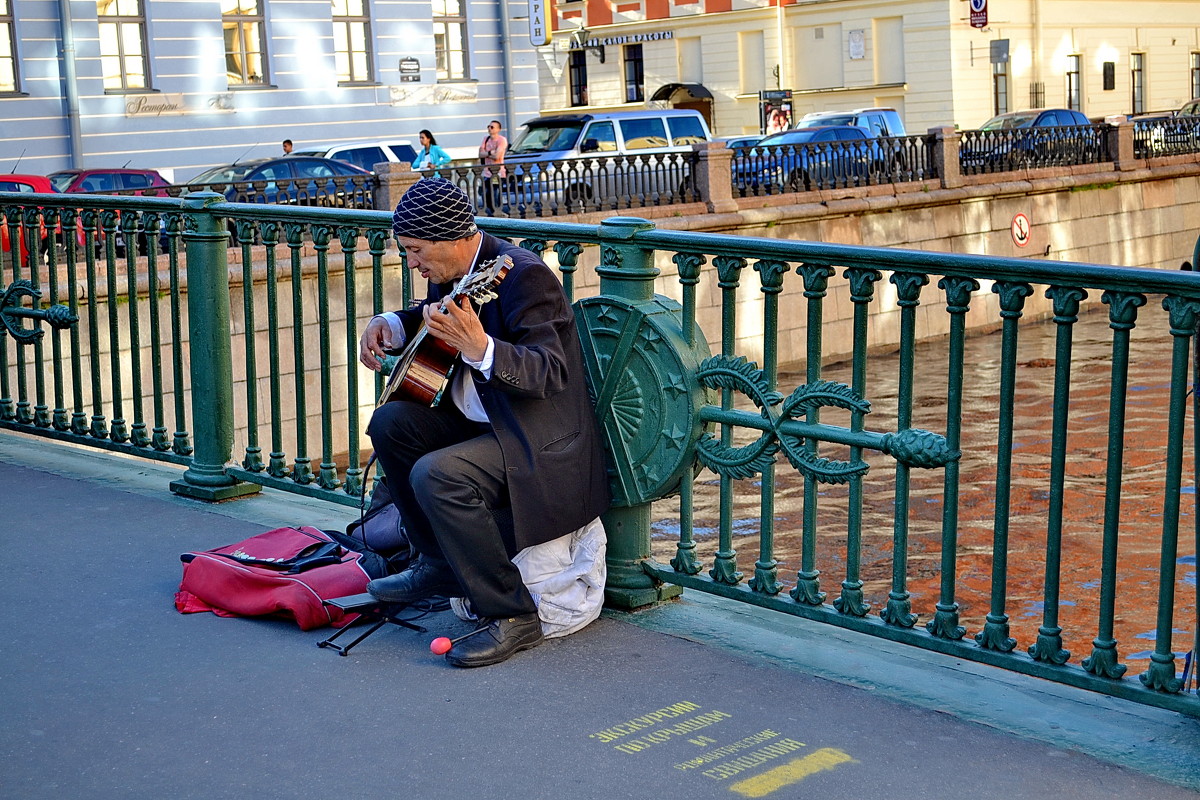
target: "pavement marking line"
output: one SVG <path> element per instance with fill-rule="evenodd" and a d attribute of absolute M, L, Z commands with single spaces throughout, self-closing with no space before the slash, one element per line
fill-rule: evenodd
<path fill-rule="evenodd" d="M 739 781 L 729 787 L 731 791 L 749 798 L 760 798 L 788 785 L 798 782 L 813 774 L 832 769 L 840 764 L 855 761 L 850 755 L 840 750 L 832 748 L 823 748 L 810 754 L 769 770 L 759 775 Z"/>

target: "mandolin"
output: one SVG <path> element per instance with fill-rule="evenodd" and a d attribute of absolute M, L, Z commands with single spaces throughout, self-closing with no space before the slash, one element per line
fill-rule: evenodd
<path fill-rule="evenodd" d="M 436 337 L 429 335 L 424 321 L 402 351 L 377 402 L 378 407 L 391 400 L 404 399 L 434 407 L 438 405 L 459 361 L 459 351 Z M 501 256 L 491 261 L 482 264 L 459 280 L 448 295 L 440 299 L 440 313 L 446 313 L 446 305 L 467 296 L 479 306 L 497 297 L 495 290 L 512 267 L 510 256 Z"/>

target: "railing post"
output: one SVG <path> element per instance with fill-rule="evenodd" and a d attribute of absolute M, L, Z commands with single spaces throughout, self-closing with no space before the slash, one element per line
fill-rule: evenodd
<path fill-rule="evenodd" d="M 417 181 L 422 177 L 422 173 L 411 170 L 410 164 L 402 162 L 384 162 L 374 166 L 380 184 L 374 194 L 375 201 L 374 205 L 376 210 L 393 211 L 402 195 Z"/>
<path fill-rule="evenodd" d="M 221 501 L 257 492 L 261 488 L 255 484 L 240 483 L 226 472 L 225 465 L 231 458 L 234 428 L 229 286 L 226 250 L 228 237 L 224 218 L 209 212 L 208 206 L 226 201 L 223 195 L 200 191 L 184 198 L 183 237 L 186 249 L 187 298 L 194 454 L 191 464 L 181 479 L 170 483 L 171 492 L 207 501 Z"/>
<path fill-rule="evenodd" d="M 607 536 L 607 561 L 606 604 L 624 608 L 634 608 L 682 594 L 681 588 L 656 581 L 644 572 L 641 564 L 650 558 L 650 543 L 651 501 L 642 501 L 623 506 L 614 504 L 602 517 Z M 617 217 L 606 220 L 601 224 L 602 245 L 601 264 L 596 268 L 600 278 L 600 295 L 618 298 L 634 305 L 650 300 L 654 294 L 654 280 L 660 271 L 653 265 L 653 252 L 639 247 L 630 239 L 638 231 L 654 229 L 653 223 L 642 219 Z M 613 468 L 619 477 L 636 465 L 614 462 Z"/>
<path fill-rule="evenodd" d="M 634 608 L 677 595 L 682 590 L 650 576 L 645 568 L 650 558 L 651 502 L 679 491 L 683 482 L 692 480 L 696 443 L 704 429 L 699 413 L 707 398 L 694 375 L 708 353 L 705 339 L 692 322 L 692 336 L 684 336 L 685 318 L 678 303 L 655 293 L 654 250 L 637 245 L 635 235 L 653 229 L 653 223 L 637 218 L 610 218 L 601 224 L 600 295 L 579 301 L 575 305 L 593 398 L 609 454 L 613 501 L 603 520 L 608 537 L 606 601 L 611 607 Z"/>
<path fill-rule="evenodd" d="M 732 195 L 732 163 L 733 151 L 726 146 L 724 142 L 710 142 L 694 144 L 692 149 L 698 156 L 695 180 L 702 201 L 705 202 L 710 213 L 725 213 L 737 211 L 738 206 Z"/>
<path fill-rule="evenodd" d="M 961 138 L 958 130 L 951 126 L 943 126 L 928 129 L 928 135 L 933 137 L 933 161 L 940 179 L 942 188 L 956 188 L 963 184 L 960 168 L 959 150 Z"/>
<path fill-rule="evenodd" d="M 1135 169 L 1139 164 L 1135 162 L 1134 133 L 1134 123 L 1126 118 L 1114 124 L 1110 124 L 1107 133 L 1108 140 L 1107 146 L 1114 163 L 1114 170 L 1123 171 Z"/>

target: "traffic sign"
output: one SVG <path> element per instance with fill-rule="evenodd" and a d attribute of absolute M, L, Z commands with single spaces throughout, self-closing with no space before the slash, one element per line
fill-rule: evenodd
<path fill-rule="evenodd" d="M 969 4 L 970 8 L 970 25 L 975 28 L 986 28 L 988 24 L 987 0 L 970 0 Z"/>
<path fill-rule="evenodd" d="M 1010 231 L 1014 243 L 1019 247 L 1024 247 L 1028 245 L 1030 240 L 1031 226 L 1029 218 L 1023 213 L 1017 213 L 1012 220 Z"/>

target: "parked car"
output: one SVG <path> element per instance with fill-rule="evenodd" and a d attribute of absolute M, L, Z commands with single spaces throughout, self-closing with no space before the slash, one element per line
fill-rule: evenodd
<path fill-rule="evenodd" d="M 57 191 L 49 179 L 43 176 L 20 174 L 2 174 L 0 178 L 0 192 L 35 193 L 56 193 Z M 0 252 L 11 253 L 10 230 L 7 221 L 0 225 Z M 39 236 L 39 254 L 44 257 L 49 249 L 49 240 L 44 223 L 40 223 Z M 18 240 L 18 258 L 21 263 L 26 263 L 28 250 L 24 235 L 20 234 Z M 61 234 L 61 225 L 58 232 Z"/>
<path fill-rule="evenodd" d="M 1179 110 L 1175 112 L 1176 116 L 1184 117 L 1185 116 L 1200 116 L 1200 98 L 1196 98 L 1183 105 Z"/>
<path fill-rule="evenodd" d="M 387 140 L 374 142 L 362 142 L 322 145 L 293 151 L 292 157 L 307 156 L 340 160 L 373 172 L 376 164 L 385 162 L 402 163 L 411 163 L 416 157 L 416 149 L 410 140 Z"/>
<path fill-rule="evenodd" d="M 369 171 L 340 160 L 293 155 L 283 157 L 254 159 L 213 168 L 192 178 L 187 185 L 189 192 L 204 188 L 223 193 L 230 201 L 275 204 L 313 205 L 343 207 L 371 207 L 372 176 Z"/>
<path fill-rule="evenodd" d="M 47 177 L 36 175 L 14 174 L 0 174 L 0 191 L 7 192 L 30 193 L 54 193 L 58 191 Z"/>
<path fill-rule="evenodd" d="M 711 135 L 703 118 L 697 111 L 676 109 L 648 109 L 650 110 L 583 114 L 568 114 L 534 118 L 523 124 L 524 129 L 508 148 L 505 157 L 505 164 L 560 160 L 584 157 L 645 154 L 671 152 L 688 152 L 693 144 L 711 140 Z"/>
<path fill-rule="evenodd" d="M 732 171 L 733 188 L 742 195 L 802 191 L 865 183 L 873 161 L 881 156 L 878 144 L 865 128 L 841 124 L 786 131 L 764 137 L 748 150 L 734 156 Z"/>
<path fill-rule="evenodd" d="M 1135 116 L 1131 120 L 1134 126 L 1134 154 L 1136 158 L 1148 158 L 1158 156 L 1180 155 L 1200 152 L 1200 115 L 1181 115 L 1178 111 L 1149 113 Z"/>
<path fill-rule="evenodd" d="M 1091 121 L 1081 112 L 1069 109 L 1033 109 L 1029 110 L 1010 112 L 993 117 L 981 125 L 979 131 L 1022 129 L 1079 125 L 1090 125 Z"/>
<path fill-rule="evenodd" d="M 97 169 L 71 169 L 58 171 L 48 175 L 49 179 L 57 190 L 64 193 L 103 193 L 132 192 L 145 195 L 166 196 L 165 188 L 171 184 L 159 173 L 151 169 L 118 169 L 101 168 Z"/>
<path fill-rule="evenodd" d="M 165 197 L 170 184 L 157 170 L 120 168 L 62 169 L 49 175 L 49 179 L 57 190 L 64 193 L 118 193 Z M 124 231 L 120 230 L 114 238 L 116 257 L 125 257 Z M 147 235 L 139 229 L 137 236 L 138 252 L 144 255 L 150 251 Z M 96 248 L 103 250 L 106 234 L 98 229 L 96 239 Z"/>
<path fill-rule="evenodd" d="M 1028 167 L 1064 164 L 1089 163 L 1095 160 L 1101 149 L 1100 137 L 1090 120 L 1078 110 L 1061 109 L 1035 109 L 1005 113 L 989 119 L 975 131 L 964 131 L 960 148 L 960 166 L 965 173 L 1005 171 Z"/>
<path fill-rule="evenodd" d="M 743 135 L 724 137 L 714 137 L 713 141 L 718 141 L 723 142 L 728 149 L 734 149 L 752 147 L 760 141 L 764 136 L 760 134 L 754 134 L 752 135 Z"/>
<path fill-rule="evenodd" d="M 528 120 L 506 152 L 504 160 L 507 182 L 502 182 L 500 197 L 489 198 L 480 190 L 482 209 L 500 206 L 548 207 L 565 212 L 606 206 L 617 208 L 623 199 L 640 195 L 658 197 L 660 202 L 683 201 L 691 187 L 690 165 L 683 154 L 690 153 L 693 145 L 712 139 L 703 117 L 696 110 L 670 109 L 648 110 L 555 115 Z"/>
<path fill-rule="evenodd" d="M 850 125 L 860 127 L 866 130 L 869 136 L 878 137 L 899 137 L 906 136 L 906 130 L 897 110 L 890 107 L 869 107 L 845 111 L 834 111 L 814 112 L 804 115 L 792 129 L 797 129 L 837 125 Z"/>

